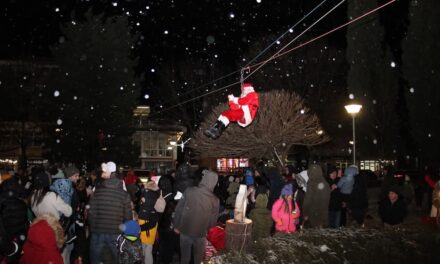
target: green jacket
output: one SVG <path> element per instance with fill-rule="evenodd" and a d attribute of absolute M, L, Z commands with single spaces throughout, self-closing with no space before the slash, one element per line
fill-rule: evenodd
<path fill-rule="evenodd" d="M 253 221 L 252 226 L 252 239 L 255 241 L 260 240 L 258 239 L 269 237 L 272 225 L 271 211 L 267 209 L 268 198 L 266 194 L 259 194 L 256 199 L 255 208 L 250 211 L 249 218 Z"/>

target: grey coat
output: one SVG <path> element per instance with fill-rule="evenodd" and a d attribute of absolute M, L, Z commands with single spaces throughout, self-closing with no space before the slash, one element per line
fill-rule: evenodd
<path fill-rule="evenodd" d="M 307 216 L 309 222 L 312 227 L 326 226 L 328 223 L 328 209 L 330 197 L 330 189 L 328 184 L 323 176 L 322 170 L 320 166 L 315 164 L 309 166 L 308 173 L 309 179 L 307 183 L 307 190 L 304 201 L 303 206 L 303 215 L 306 219 Z"/>
<path fill-rule="evenodd" d="M 173 222 L 174 228 L 178 230 L 182 234 L 187 236 L 200 238 L 206 236 L 208 229 L 216 224 L 219 212 L 219 199 L 214 195 L 213 191 L 218 179 L 218 175 L 214 172 L 205 170 L 200 183 L 199 186 L 191 187 L 187 188 L 184 193 L 182 199 L 180 199 L 177 205 Z"/>

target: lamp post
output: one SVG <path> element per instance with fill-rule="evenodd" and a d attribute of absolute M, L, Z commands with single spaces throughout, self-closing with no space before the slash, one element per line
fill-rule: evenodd
<path fill-rule="evenodd" d="M 352 130 L 353 132 L 353 165 L 356 165 L 356 147 L 355 128 L 355 117 L 357 113 L 361 110 L 362 106 L 363 105 L 355 104 L 351 104 L 349 105 L 345 105 L 345 108 L 348 113 L 352 116 L 353 122 Z"/>

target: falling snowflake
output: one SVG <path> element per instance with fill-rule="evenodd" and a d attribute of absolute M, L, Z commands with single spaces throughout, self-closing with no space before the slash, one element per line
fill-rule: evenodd
<path fill-rule="evenodd" d="M 147 94 L 145 94 L 144 97 L 145 99 L 149 99 L 149 95 Z"/>
<path fill-rule="evenodd" d="M 229 13 L 229 18 L 231 18 L 231 19 L 235 18 L 235 14 L 232 12 Z"/>
<path fill-rule="evenodd" d="M 120 90 L 124 90 L 124 87 L 122 86 L 121 85 Z"/>
<path fill-rule="evenodd" d="M 377 102 L 374 98 L 372 102 L 374 104 L 376 104 Z"/>
<path fill-rule="evenodd" d="M 169 33 L 168 30 L 165 30 L 164 33 L 166 35 Z"/>
<path fill-rule="evenodd" d="M 112 2 L 112 6 L 117 7 L 118 5 L 118 3 L 116 2 Z"/>
<path fill-rule="evenodd" d="M 276 42 L 277 46 L 278 45 L 281 43 L 278 39 Z"/>
<path fill-rule="evenodd" d="M 319 248 L 319 249 L 321 252 L 325 252 L 330 249 L 327 245 L 321 245 Z"/>
<path fill-rule="evenodd" d="M 58 8 L 59 7 L 55 8 L 55 12 L 59 12 L 61 10 Z"/>
<path fill-rule="evenodd" d="M 377 139 L 374 139 L 373 142 L 373 144 L 377 144 Z"/>
<path fill-rule="evenodd" d="M 391 62 L 390 65 L 393 69 L 394 68 L 396 67 L 396 63 L 395 62 Z"/>
<path fill-rule="evenodd" d="M 257 3 L 261 3 L 261 0 L 256 0 Z"/>
<path fill-rule="evenodd" d="M 56 123 L 58 124 L 56 125 L 61 125 L 63 123 L 62 119 L 57 119 Z"/>
<path fill-rule="evenodd" d="M 149 70 L 153 73 L 155 72 L 155 69 L 153 68 Z"/>
<path fill-rule="evenodd" d="M 410 93 L 414 93 L 415 91 L 416 90 L 412 87 L 409 89 Z"/>
<path fill-rule="evenodd" d="M 349 94 L 349 99 L 353 100 L 354 98 L 354 94 Z"/>
<path fill-rule="evenodd" d="M 301 114 L 304 114 L 305 112 L 304 108 L 303 110 L 302 108 L 300 111 Z"/>
<path fill-rule="evenodd" d="M 54 97 L 58 97 L 60 94 L 61 93 L 57 90 L 55 91 L 54 92 Z"/>
<path fill-rule="evenodd" d="M 77 96 L 75 96 L 74 95 L 73 100 L 77 100 Z"/>
<path fill-rule="evenodd" d="M 342 125 L 340 124 L 338 124 L 338 128 L 342 128 Z"/>
<path fill-rule="evenodd" d="M 431 138 L 431 133 L 430 134 L 429 132 L 428 137 Z"/>
<path fill-rule="evenodd" d="M 60 143 L 60 139 L 56 139 L 56 143 Z"/>

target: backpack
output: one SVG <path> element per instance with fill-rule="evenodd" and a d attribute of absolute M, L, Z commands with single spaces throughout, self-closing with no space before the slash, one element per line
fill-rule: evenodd
<path fill-rule="evenodd" d="M 166 204 L 166 200 L 164 199 L 173 193 L 170 193 L 165 196 L 162 196 L 162 192 L 161 190 L 160 195 L 157 199 L 155 203 L 154 208 L 158 213 L 163 213 L 165 210 Z"/>

